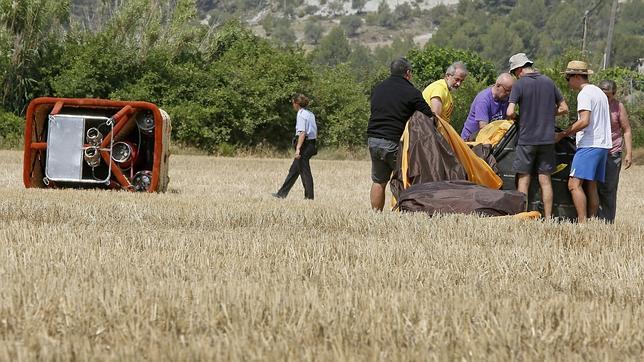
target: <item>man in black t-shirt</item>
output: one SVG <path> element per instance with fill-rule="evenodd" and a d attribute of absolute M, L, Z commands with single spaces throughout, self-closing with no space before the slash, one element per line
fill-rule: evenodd
<path fill-rule="evenodd" d="M 371 98 L 371 113 L 367 130 L 368 142 L 372 163 L 371 177 L 373 182 L 370 193 L 371 206 L 373 210 L 382 211 L 385 200 L 385 188 L 390 179 L 392 171 L 395 167 L 400 139 L 404 131 L 406 123 L 415 111 L 419 111 L 430 117 L 434 116 L 431 109 L 423 98 L 421 93 L 410 81 L 412 77 L 411 70 L 411 64 L 404 58 L 400 58 L 393 61 L 390 66 L 391 76 L 376 86 L 373 91 Z"/>
<path fill-rule="evenodd" d="M 523 53 L 517 53 L 510 58 L 510 73 L 519 79 L 514 85 L 510 94 L 507 115 L 511 119 L 516 119 L 517 115 L 515 109 L 517 103 L 520 108 L 520 118 L 518 122 L 518 139 L 516 149 L 516 157 L 513 163 L 513 171 L 518 174 L 517 190 L 528 196 L 531 174 L 536 172 L 541 190 L 545 218 L 552 217 L 553 193 L 551 181 L 551 175 L 555 168 L 556 159 L 555 148 L 555 116 L 568 113 L 568 107 L 559 90 L 551 79 L 532 68 L 533 62 Z"/>

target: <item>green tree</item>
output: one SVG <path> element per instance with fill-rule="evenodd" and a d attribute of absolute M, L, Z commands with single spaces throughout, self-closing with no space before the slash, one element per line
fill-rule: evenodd
<path fill-rule="evenodd" d="M 336 26 L 325 36 L 322 39 L 316 49 L 312 52 L 311 59 L 314 64 L 323 65 L 334 66 L 347 61 L 351 52 L 351 48 L 348 40 L 345 35 L 344 31 L 341 27 Z"/>
<path fill-rule="evenodd" d="M 432 23 L 437 26 L 441 24 L 443 21 L 451 16 L 449 8 L 445 5 L 441 3 L 441 4 L 437 5 L 430 9 L 428 13 L 430 18 L 431 18 Z"/>
<path fill-rule="evenodd" d="M 404 3 L 397 5 L 394 10 L 393 15 L 395 18 L 397 24 L 401 24 L 399 23 L 407 21 L 412 18 L 414 12 L 412 8 L 409 4 L 409 3 L 404 2 Z"/>
<path fill-rule="evenodd" d="M 281 18 L 274 22 L 273 31 L 271 37 L 274 39 L 278 40 L 281 44 L 288 45 L 295 43 L 296 37 L 294 32 L 289 25 L 292 23 L 285 18 Z"/>
<path fill-rule="evenodd" d="M 507 37 L 509 26 L 504 22 L 499 21 L 492 24 L 489 28 L 487 32 L 483 35 L 481 39 L 483 47 L 482 56 L 493 61 L 495 65 L 496 69 L 500 69 L 507 68 L 508 54 L 513 54 L 526 51 L 526 47 L 520 37 Z"/>
<path fill-rule="evenodd" d="M 541 28 L 545 25 L 546 21 L 551 14 L 549 9 L 546 6 L 546 0 L 518 0 L 515 7 L 510 12 L 510 19 L 518 19 L 529 22 L 536 28 Z"/>
<path fill-rule="evenodd" d="M 511 10 L 517 4 L 517 0 L 483 0 L 484 6 L 486 10 L 491 13 L 504 14 Z"/>
<path fill-rule="evenodd" d="M 379 4 L 377 11 L 377 24 L 383 27 L 392 29 L 397 26 L 396 19 L 393 15 L 391 9 L 386 1 L 382 0 Z"/>
<path fill-rule="evenodd" d="M 366 0 L 351 0 L 351 5 L 352 9 L 356 10 L 358 14 L 362 13 L 363 8 L 366 3 Z"/>
<path fill-rule="evenodd" d="M 353 37 L 358 34 L 358 30 L 362 25 L 362 17 L 355 15 L 348 15 L 341 18 L 340 23 L 348 37 Z"/>
<path fill-rule="evenodd" d="M 378 70 L 380 65 L 368 47 L 359 43 L 356 43 L 352 45 L 352 50 L 348 62 L 351 68 L 354 69 L 355 81 L 358 82 L 362 82 L 374 76 Z"/>
<path fill-rule="evenodd" d="M 329 9 L 331 12 L 333 17 L 335 17 L 344 13 L 344 1 L 342 0 L 333 0 L 329 5 Z"/>
<path fill-rule="evenodd" d="M 315 78 L 312 91 L 314 102 L 311 107 L 316 116 L 318 123 L 320 138 L 324 145 L 343 146 L 350 146 L 363 145 L 366 140 L 365 132 L 369 116 L 369 100 L 361 83 L 355 81 L 354 70 L 345 63 L 334 68 L 325 68 L 320 71 Z"/>
<path fill-rule="evenodd" d="M 551 59 L 564 52 L 572 46 L 579 46 L 581 49 L 582 29 L 579 25 L 579 21 L 571 21 L 571 19 L 581 19 L 580 10 L 572 5 L 567 3 L 563 3 L 555 8 L 555 11 L 547 21 L 542 32 L 540 32 L 539 39 L 540 48 L 539 56 L 546 59 Z M 568 36 L 561 36 L 566 33 Z"/>
<path fill-rule="evenodd" d="M 305 40 L 311 44 L 317 44 L 322 37 L 323 31 L 324 31 L 323 27 L 319 24 L 318 20 L 314 18 L 310 18 L 305 22 L 304 32 Z"/>
<path fill-rule="evenodd" d="M 55 62 L 54 55 L 58 54 L 69 14 L 69 1 L 47 0 L 26 0 L 20 1 L 0 0 L 0 48 L 3 60 L 0 60 L 1 71 L 0 102 L 5 109 L 17 113 L 22 113 L 26 108 L 27 102 L 37 94 L 47 92 L 48 84 L 42 82 L 42 74 L 48 66 L 56 66 L 50 63 Z"/>

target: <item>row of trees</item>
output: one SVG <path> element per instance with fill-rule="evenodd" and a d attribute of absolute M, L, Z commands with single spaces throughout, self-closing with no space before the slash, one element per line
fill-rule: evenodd
<path fill-rule="evenodd" d="M 322 142 L 324 146 L 354 147 L 364 145 L 366 124 L 369 116 L 369 94 L 374 85 L 388 75 L 387 64 L 396 56 L 407 55 L 414 65 L 415 84 L 420 88 L 443 76 L 444 69 L 455 60 L 466 61 L 472 74 L 456 94 L 455 128 L 460 129 L 472 99 L 479 90 L 492 82 L 496 75 L 494 65 L 474 52 L 428 46 L 418 50 L 410 38 L 396 40 L 392 45 L 371 50 L 363 45 L 349 43 L 342 27 L 336 27 L 320 40 L 319 46 L 308 55 L 298 47 L 280 45 L 255 35 L 241 24 L 234 21 L 215 29 L 199 22 L 194 0 L 177 0 L 174 5 L 151 0 L 131 0 L 105 18 L 105 22 L 93 29 L 83 28 L 69 18 L 69 3 L 55 0 L 22 0 L 17 7 L 14 0 L 0 0 L 0 135 L 6 144 L 19 140 L 22 134 L 23 115 L 28 101 L 37 96 L 88 97 L 151 101 L 165 109 L 173 118 L 173 138 L 181 144 L 215 152 L 237 146 L 269 145 L 287 148 L 295 119 L 289 100 L 293 93 L 302 92 L 312 97 L 311 107 L 318 120 Z M 552 64 L 552 74 L 555 79 L 561 78 L 557 73 L 562 64 Z M 633 76 L 624 69 L 619 77 Z"/>
<path fill-rule="evenodd" d="M 442 5 L 432 10 L 442 14 L 441 24 L 431 40 L 435 45 L 443 47 L 454 47 L 474 51 L 493 61 L 498 69 L 507 68 L 507 55 L 522 51 L 533 57 L 549 62 L 553 62 L 570 48 L 580 49 L 585 48 L 584 57 L 597 66 L 601 66 L 607 45 L 612 1 L 562 0 L 460 0 L 455 11 L 450 11 Z M 610 51 L 611 64 L 629 68 L 634 67 L 642 55 L 641 51 L 644 47 L 644 6 L 641 0 L 626 0 L 619 2 L 612 45 Z M 584 28 L 586 35 L 586 45 L 582 44 L 584 37 Z"/>

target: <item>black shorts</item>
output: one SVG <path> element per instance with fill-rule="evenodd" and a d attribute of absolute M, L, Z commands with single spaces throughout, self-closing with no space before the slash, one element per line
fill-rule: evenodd
<path fill-rule="evenodd" d="M 513 162 L 513 172 L 520 174 L 530 174 L 534 173 L 550 175 L 555 169 L 556 158 L 555 145 L 553 144 L 546 145 L 517 145 L 515 151 L 515 158 Z"/>
<path fill-rule="evenodd" d="M 398 142 L 382 139 L 369 137 L 368 141 L 369 149 L 372 163 L 371 174 L 372 181 L 375 183 L 386 183 L 390 180 L 392 172 L 396 166 L 399 145 Z"/>

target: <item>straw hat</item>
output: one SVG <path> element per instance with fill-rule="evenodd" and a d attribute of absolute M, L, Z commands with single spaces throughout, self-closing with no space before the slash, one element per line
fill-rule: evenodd
<path fill-rule="evenodd" d="M 588 64 L 586 62 L 573 60 L 569 62 L 565 71 L 564 74 L 575 75 L 575 74 L 590 75 L 594 73 L 591 69 L 588 68 Z"/>
<path fill-rule="evenodd" d="M 533 63 L 526 55 L 525 53 L 518 53 L 510 57 L 509 61 L 510 65 L 510 69 L 509 71 L 510 73 L 514 70 L 518 68 L 523 67 L 528 64 L 532 65 Z"/>

